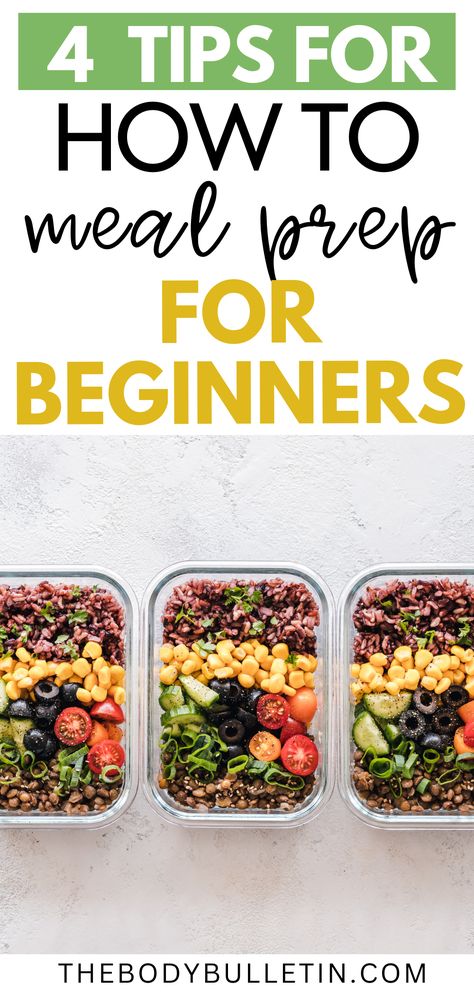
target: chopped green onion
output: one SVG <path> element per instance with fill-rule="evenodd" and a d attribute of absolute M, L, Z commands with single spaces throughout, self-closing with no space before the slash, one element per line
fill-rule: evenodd
<path fill-rule="evenodd" d="M 384 757 L 379 757 L 372 760 L 369 766 L 369 772 L 379 779 L 387 780 L 392 777 L 395 769 L 395 765 L 391 759 Z"/>
<path fill-rule="evenodd" d="M 23 770 L 30 768 L 31 769 L 34 764 L 35 760 L 35 754 L 26 749 L 21 757 L 21 766 Z"/>
<path fill-rule="evenodd" d="M 395 753 L 393 756 L 393 761 L 397 770 L 400 771 L 404 769 L 405 763 L 405 756 L 401 753 Z"/>
<path fill-rule="evenodd" d="M 45 778 L 48 774 L 48 768 L 47 764 L 43 761 L 39 761 L 31 765 L 30 772 L 35 780 L 41 780 Z"/>
<path fill-rule="evenodd" d="M 177 767 L 172 763 L 163 765 L 163 775 L 167 781 L 172 781 L 176 777 Z"/>
<path fill-rule="evenodd" d="M 399 799 L 402 795 L 402 789 L 401 780 L 400 776 L 396 775 L 390 779 L 390 789 L 392 794 L 394 798 Z"/>
<path fill-rule="evenodd" d="M 457 755 L 456 760 L 456 767 L 463 771 L 469 771 L 474 770 L 474 754 L 470 753 L 466 753 Z"/>
<path fill-rule="evenodd" d="M 110 764 L 103 767 L 100 775 L 100 779 L 103 783 L 108 784 L 112 784 L 117 782 L 122 779 L 123 769 L 117 766 L 118 765 Z"/>
<path fill-rule="evenodd" d="M 244 754 L 231 758 L 227 763 L 227 771 L 237 773 L 245 769 L 249 762 L 249 756 Z"/>
<path fill-rule="evenodd" d="M 58 755 L 58 761 L 60 765 L 73 765 L 81 757 L 85 756 L 88 752 L 88 747 L 85 745 L 77 749 L 75 747 L 62 750 Z"/>
<path fill-rule="evenodd" d="M 20 753 L 16 746 L 5 741 L 0 744 L 0 763 L 6 765 L 12 764 L 16 766 L 20 758 Z"/>
<path fill-rule="evenodd" d="M 399 745 L 403 742 L 403 737 L 396 725 L 392 723 L 388 723 L 384 729 L 384 733 L 387 740 L 393 749 L 397 749 Z"/>
<path fill-rule="evenodd" d="M 12 785 L 20 780 L 20 771 L 19 767 L 15 764 L 8 762 L 7 766 L 0 767 L 0 774 L 2 775 L 0 778 L 0 784 L 7 785 Z M 5 777 L 6 774 L 10 775 L 12 776 Z"/>
<path fill-rule="evenodd" d="M 419 783 L 416 788 L 416 791 L 421 795 L 423 795 L 429 786 L 430 784 L 430 779 L 426 778 L 423 778 Z"/>
<path fill-rule="evenodd" d="M 290 791 L 296 791 L 301 790 L 305 783 L 303 778 L 286 771 L 281 768 L 276 764 L 270 763 L 268 769 L 264 775 L 264 779 L 265 783 L 272 784 Z"/>
<path fill-rule="evenodd" d="M 377 755 L 373 747 L 368 747 L 365 751 L 362 757 L 361 762 L 363 764 L 369 764 L 372 760 L 376 759 Z"/>
<path fill-rule="evenodd" d="M 460 779 L 461 775 L 461 771 L 453 767 L 442 773 L 437 779 L 437 783 L 441 786 L 445 786 L 456 783 Z"/>
<path fill-rule="evenodd" d="M 446 763 L 451 763 L 456 760 L 457 755 L 454 747 L 450 746 L 446 748 L 446 749 L 443 755 L 443 761 Z"/>

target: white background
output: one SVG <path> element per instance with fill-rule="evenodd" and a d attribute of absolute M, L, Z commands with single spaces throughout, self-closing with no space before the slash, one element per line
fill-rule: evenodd
<path fill-rule="evenodd" d="M 0 952 L 162 954 L 304 952 L 405 954 L 474 952 L 472 905 L 473 831 L 374 831 L 358 822 L 335 793 L 319 818 L 297 830 L 185 830 L 163 823 L 141 795 L 119 823 L 106 832 L 1 830 Z M 2 545 L 4 563 L 95 563 L 115 570 L 129 580 L 140 597 L 155 572 L 182 559 L 293 560 L 321 572 L 337 596 L 356 571 L 378 562 L 474 562 L 473 446 L 470 439 L 224 439 L 44 438 L 0 441 Z"/>
<path fill-rule="evenodd" d="M 123 362 L 140 357 L 156 362 L 165 370 L 157 385 L 172 388 L 172 364 L 178 359 L 212 359 L 233 386 L 236 359 L 275 359 L 296 387 L 297 359 L 313 359 L 317 365 L 315 426 L 299 427 L 283 404 L 278 409 L 278 424 L 264 431 L 381 432 L 380 426 L 364 426 L 364 374 L 359 377 L 361 416 L 359 426 L 320 426 L 320 360 L 358 358 L 363 372 L 365 359 L 398 359 L 408 367 L 413 379 L 405 400 L 415 416 L 429 397 L 421 382 L 425 366 L 434 359 L 449 357 L 465 364 L 461 376 L 452 380 L 466 396 L 466 413 L 453 429 L 467 433 L 473 428 L 469 239 L 472 222 L 470 128 L 472 5 L 441 2 L 357 2 L 345 2 L 344 10 L 458 11 L 458 87 L 457 91 L 267 92 L 88 92 L 17 92 L 15 37 L 17 2 L 2 8 L 1 20 L 4 168 L 1 242 L 5 280 L 2 299 L 3 355 L 3 402 L 0 430 L 16 433 L 15 365 L 18 360 L 41 360 L 56 366 L 63 402 L 65 361 L 102 359 L 106 365 L 105 394 L 109 375 Z M 320 234 L 304 233 L 298 255 L 279 268 L 279 276 L 307 280 L 315 290 L 314 324 L 324 344 L 304 346 L 291 330 L 288 346 L 271 346 L 268 326 L 251 343 L 239 348 L 216 343 L 198 322 L 183 321 L 178 346 L 160 345 L 160 288 L 162 279 L 199 279 L 203 291 L 224 278 L 235 277 L 255 282 L 268 300 L 268 281 L 259 242 L 258 219 L 260 204 L 268 204 L 274 227 L 291 212 L 305 218 L 316 203 L 325 202 L 341 233 L 371 205 L 383 206 L 391 223 L 399 218 L 401 206 L 407 203 L 414 231 L 432 213 L 458 226 L 443 233 L 440 249 L 432 261 L 419 264 L 419 286 L 410 283 L 398 233 L 384 249 L 369 253 L 354 241 L 334 260 L 322 259 Z M 105 205 L 117 206 L 125 223 L 149 209 L 174 210 L 177 224 L 187 219 L 197 185 L 210 177 L 218 183 L 216 222 L 232 219 L 232 228 L 216 255 L 197 261 L 186 239 L 164 260 L 155 260 L 150 246 L 134 250 L 127 245 L 105 253 L 91 244 L 79 251 L 44 244 L 36 256 L 28 249 L 23 216 L 29 213 L 37 222 L 50 210 L 59 221 L 73 211 L 85 223 Z M 57 171 L 57 104 L 68 101 L 71 129 L 99 129 L 101 101 L 111 101 L 115 129 L 126 110 L 148 97 L 167 100 L 183 113 L 190 130 L 185 158 L 168 173 L 140 173 L 123 160 L 115 142 L 111 173 L 101 173 L 96 143 L 71 147 L 69 173 Z M 396 173 L 369 172 L 352 158 L 347 139 L 348 123 L 359 108 L 380 98 L 398 101 L 414 114 L 420 129 L 420 147 L 411 163 Z M 239 100 L 253 135 L 259 135 L 272 101 L 283 99 L 283 107 L 261 170 L 255 174 L 235 135 L 220 171 L 213 174 L 187 105 L 196 98 L 201 103 L 213 135 L 219 135 L 232 103 Z M 318 98 L 349 102 L 349 114 L 333 115 L 330 173 L 320 173 L 316 115 L 300 114 L 302 100 Z M 406 141 L 405 127 L 381 114 L 378 130 L 367 124 L 363 139 L 377 158 L 396 157 Z M 150 133 L 156 114 L 131 132 L 145 158 L 157 153 L 158 136 Z M 424 422 L 401 427 L 388 412 L 381 430 L 411 433 L 440 431 Z M 215 425 L 198 431 L 232 433 L 236 427 L 218 402 Z M 169 414 L 141 432 L 192 432 L 194 426 L 173 428 Z M 96 5 L 90 0 L 48 3 L 48 10 L 92 10 Z M 102 431 L 109 434 L 129 431 L 104 404 L 107 411 Z M 32 432 L 67 432 L 64 416 L 50 426 Z M 100 3 L 98 10 L 128 10 L 129 2 Z M 208 2 L 207 11 L 231 9 L 235 4 Z M 259 10 L 286 9 L 282 4 L 262 2 Z M 194 4 L 168 3 L 167 9 L 193 9 Z M 44 3 L 29 3 L 29 10 L 44 10 Z M 322 7 L 338 10 L 340 5 L 328 3 Z M 314 6 L 300 2 L 301 11 Z M 139 8 L 153 10 L 145 1 Z"/>

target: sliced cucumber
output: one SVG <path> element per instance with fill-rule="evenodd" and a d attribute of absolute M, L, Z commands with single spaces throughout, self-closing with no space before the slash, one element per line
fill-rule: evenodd
<path fill-rule="evenodd" d="M 0 742 L 13 742 L 13 737 L 12 730 L 10 722 L 8 718 L 0 718 Z"/>
<path fill-rule="evenodd" d="M 24 739 L 26 732 L 27 732 L 34 727 L 34 722 L 30 719 L 20 719 L 10 718 L 10 724 L 15 744 L 21 753 L 23 753 L 25 749 L 24 744 Z"/>
<path fill-rule="evenodd" d="M 5 684 L 3 680 L 0 680 L 0 715 L 4 713 L 7 709 L 10 703 L 10 700 L 7 694 Z"/>
<path fill-rule="evenodd" d="M 352 734 L 353 739 L 358 748 L 364 751 L 369 748 L 373 749 L 377 756 L 385 756 L 390 754 L 390 747 L 381 730 L 372 716 L 369 712 L 364 712 L 357 717 L 353 725 Z"/>
<path fill-rule="evenodd" d="M 189 698 L 202 708 L 209 709 L 219 700 L 219 694 L 200 682 L 195 678 L 191 676 L 180 676 L 179 680 Z"/>
<path fill-rule="evenodd" d="M 391 695 L 385 692 L 379 693 L 366 694 L 363 700 L 366 710 L 378 720 L 385 721 L 392 721 L 400 716 L 405 711 L 409 708 L 412 700 L 412 692 L 404 690 L 395 695 Z"/>
<path fill-rule="evenodd" d="M 177 684 L 165 687 L 165 690 L 160 694 L 159 703 L 163 710 L 167 711 L 172 708 L 184 705 L 184 696 L 181 687 Z"/>
<path fill-rule="evenodd" d="M 192 702 L 181 707 L 173 708 L 163 714 L 162 719 L 162 725 L 166 727 L 170 725 L 176 724 L 180 727 L 184 725 L 197 722 L 198 717 L 202 717 L 199 708 Z"/>

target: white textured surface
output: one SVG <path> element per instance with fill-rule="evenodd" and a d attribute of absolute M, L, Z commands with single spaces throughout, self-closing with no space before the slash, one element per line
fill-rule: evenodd
<path fill-rule="evenodd" d="M 140 596 L 153 573 L 175 560 L 198 558 L 295 560 L 321 571 L 337 596 L 351 574 L 380 560 L 474 560 L 472 445 L 470 439 L 166 439 L 15 439 L 1 440 L 2 560 L 9 563 L 91 562 L 115 569 L 130 581 Z M 466 833 L 381 832 L 367 829 L 348 813 L 336 793 L 320 818 L 298 831 L 181 831 L 162 823 L 139 795 L 129 813 L 106 833 L 2 831 L 0 952 L 90 953 L 257 952 L 439 952 L 474 952 L 474 926 L 467 911 L 472 905 L 472 834 Z"/>

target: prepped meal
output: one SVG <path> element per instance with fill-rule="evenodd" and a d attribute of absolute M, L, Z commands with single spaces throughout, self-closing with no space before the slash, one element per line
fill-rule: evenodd
<path fill-rule="evenodd" d="M 353 783 L 359 796 L 371 810 L 416 814 L 428 812 L 474 814 L 474 587 L 465 580 L 436 579 L 407 581 L 396 579 L 379 588 L 369 587 L 357 603 L 353 617 L 355 629 L 351 687 L 355 710 L 352 734 L 354 745 Z"/>
<path fill-rule="evenodd" d="M 178 804 L 199 810 L 224 809 L 293 811 L 313 790 L 320 756 L 310 729 L 318 705 L 314 686 L 317 667 L 315 630 L 319 623 L 319 608 L 305 584 L 275 578 L 256 582 L 193 579 L 174 588 L 166 603 L 163 615 L 163 644 L 160 649 L 161 765 L 158 783 Z"/>
<path fill-rule="evenodd" d="M 111 592 L 99 587 L 44 582 L 35 587 L 0 585 L 0 812 L 83 815 L 104 810 L 116 800 L 122 789 L 125 755 L 122 744 L 125 694 L 124 642 L 124 611 Z"/>

